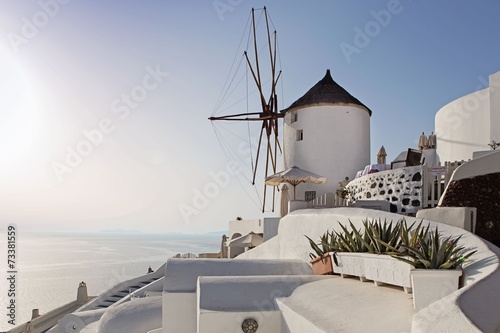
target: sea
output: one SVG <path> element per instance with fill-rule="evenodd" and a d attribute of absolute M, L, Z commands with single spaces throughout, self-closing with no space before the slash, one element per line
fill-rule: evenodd
<path fill-rule="evenodd" d="M 4 257 L 0 266 L 5 276 L 0 283 L 0 331 L 5 331 L 31 320 L 32 309 L 38 309 L 43 314 L 66 303 L 76 300 L 78 286 L 81 281 L 86 283 L 89 296 L 96 296 L 119 283 L 147 273 L 149 267 L 155 270 L 162 266 L 168 259 L 178 254 L 214 252 L 219 252 L 223 233 L 195 234 L 145 234 L 104 232 L 91 234 L 83 233 L 25 233 L 18 235 L 16 244 L 15 279 L 15 297 L 8 296 L 10 285 L 7 263 L 7 246 L 5 246 Z M 7 307 L 13 298 L 16 306 L 15 326 L 8 323 L 10 319 L 7 315 Z"/>

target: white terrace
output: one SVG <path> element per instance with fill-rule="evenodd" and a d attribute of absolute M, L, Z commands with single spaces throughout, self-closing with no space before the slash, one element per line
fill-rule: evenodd
<path fill-rule="evenodd" d="M 281 220 L 278 235 L 252 250 L 246 252 L 235 259 L 170 259 L 166 261 L 163 294 L 150 293 L 151 297 L 141 297 L 110 307 L 102 314 L 85 316 L 85 312 L 72 314 L 84 318 L 84 326 L 73 329 L 68 320 L 62 320 L 66 327 L 56 327 L 50 332 L 151 333 L 274 332 L 291 333 L 318 332 L 500 332 L 500 311 L 497 303 L 500 293 L 499 249 L 471 233 L 459 228 L 427 220 L 423 223 L 438 227 L 444 235 L 462 235 L 461 244 L 479 250 L 463 269 L 463 288 L 417 312 L 412 305 L 412 294 L 407 294 L 400 288 L 385 286 L 376 287 L 372 282 L 361 282 L 357 279 L 334 276 L 313 276 L 308 262 L 310 247 L 304 234 L 316 239 L 327 230 L 337 229 L 340 221 L 344 224 L 351 220 L 356 227 L 361 227 L 364 219 L 378 218 L 397 221 L 401 215 L 372 210 L 355 208 L 303 209 L 291 213 Z M 258 322 L 258 329 L 249 327 L 254 321 Z M 407 218 L 407 223 L 413 223 L 417 218 Z M 242 330 L 243 323 L 248 326 Z"/>

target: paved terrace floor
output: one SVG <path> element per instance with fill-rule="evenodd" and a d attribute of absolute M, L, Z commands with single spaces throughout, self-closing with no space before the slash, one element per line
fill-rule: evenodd
<path fill-rule="evenodd" d="M 306 284 L 297 288 L 290 297 L 280 299 L 280 302 L 309 321 L 314 323 L 318 328 L 328 332 L 347 332 L 351 333 L 360 332 L 395 332 L 399 333 L 411 331 L 411 319 L 416 312 L 413 307 L 412 294 L 406 294 L 401 287 L 395 287 L 387 285 L 376 287 L 372 281 L 362 282 L 357 278 L 342 278 L 334 274 L 331 279 L 323 280 Z"/>

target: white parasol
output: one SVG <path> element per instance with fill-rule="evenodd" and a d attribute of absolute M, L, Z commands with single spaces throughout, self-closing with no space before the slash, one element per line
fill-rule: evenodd
<path fill-rule="evenodd" d="M 270 176 L 266 177 L 265 182 L 268 185 L 277 186 L 282 183 L 286 182 L 293 186 L 294 190 L 294 201 L 296 198 L 296 186 L 302 183 L 306 183 L 323 184 L 327 182 L 327 179 L 324 177 L 311 172 L 300 169 L 299 167 L 293 166 L 293 167 L 283 171 Z"/>

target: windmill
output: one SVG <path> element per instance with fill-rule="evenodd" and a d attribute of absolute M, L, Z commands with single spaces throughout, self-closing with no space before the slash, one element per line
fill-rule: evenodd
<path fill-rule="evenodd" d="M 279 142 L 279 119 L 284 117 L 284 114 L 278 112 L 277 85 L 281 75 L 281 70 L 277 71 L 276 67 L 277 61 L 277 43 L 276 30 L 271 34 L 269 23 L 269 17 L 265 6 L 263 9 L 263 15 L 265 19 L 265 37 L 266 39 L 265 48 L 258 49 L 257 31 L 255 13 L 255 9 L 252 7 L 251 16 L 251 37 L 253 37 L 253 62 L 247 50 L 243 53 L 245 61 L 257 90 L 260 107 L 260 111 L 241 113 L 219 116 L 213 116 L 208 119 L 212 121 L 219 121 L 262 122 L 261 126 L 258 145 L 255 162 L 252 166 L 253 171 L 252 180 L 252 185 L 255 185 L 258 167 L 262 155 L 265 155 L 264 178 L 272 174 L 276 173 L 277 157 L 278 153 L 281 153 L 281 146 Z M 270 84 L 266 94 L 262 77 L 259 53 L 269 53 L 264 57 L 269 57 L 269 62 L 268 66 L 270 74 Z M 265 211 L 266 194 L 267 190 L 265 182 L 264 187 L 262 207 L 262 212 Z M 273 196 L 272 211 L 274 211 L 274 200 L 276 188 L 273 186 Z M 261 149 L 262 145 L 266 148 Z"/>

